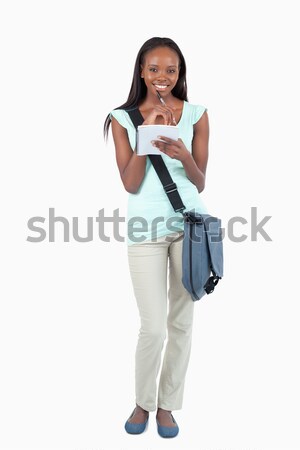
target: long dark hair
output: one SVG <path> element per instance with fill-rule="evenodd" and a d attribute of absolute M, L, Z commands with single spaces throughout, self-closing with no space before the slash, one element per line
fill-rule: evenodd
<path fill-rule="evenodd" d="M 137 107 L 142 99 L 145 98 L 147 90 L 144 80 L 140 75 L 140 67 L 144 62 L 145 53 L 158 47 L 168 47 L 176 52 L 179 58 L 179 65 L 180 67 L 178 80 L 171 93 L 176 97 L 182 100 L 188 101 L 187 95 L 186 74 L 186 65 L 184 57 L 179 47 L 172 39 L 168 38 L 153 37 L 145 42 L 140 49 L 137 56 L 135 64 L 133 78 L 130 91 L 126 102 L 115 109 L 129 109 Z M 108 114 L 104 123 L 104 136 L 106 140 L 107 138 L 111 121 L 110 114 Z"/>

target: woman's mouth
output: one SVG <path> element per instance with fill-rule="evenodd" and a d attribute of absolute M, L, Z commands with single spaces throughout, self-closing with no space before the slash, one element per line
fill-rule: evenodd
<path fill-rule="evenodd" d="M 167 89 L 169 85 L 155 84 L 154 85 L 156 89 L 156 90 L 163 91 Z"/>

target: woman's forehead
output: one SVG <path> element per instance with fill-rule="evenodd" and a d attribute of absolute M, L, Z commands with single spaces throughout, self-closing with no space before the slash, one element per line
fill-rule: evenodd
<path fill-rule="evenodd" d="M 145 55 L 145 61 L 149 64 L 161 64 L 174 65 L 178 65 L 179 61 L 179 58 L 176 52 L 168 47 L 158 47 L 156 48 L 148 51 Z"/>

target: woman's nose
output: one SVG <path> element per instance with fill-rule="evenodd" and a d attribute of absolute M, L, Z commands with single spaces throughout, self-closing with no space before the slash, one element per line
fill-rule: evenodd
<path fill-rule="evenodd" d="M 156 77 L 160 80 L 166 80 L 166 76 L 163 71 L 159 71 L 157 75 L 159 75 Z"/>

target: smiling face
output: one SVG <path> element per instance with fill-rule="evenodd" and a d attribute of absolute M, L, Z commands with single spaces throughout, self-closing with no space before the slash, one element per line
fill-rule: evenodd
<path fill-rule="evenodd" d="M 163 97 L 167 96 L 175 86 L 179 77 L 180 63 L 179 58 L 176 52 L 168 47 L 158 47 L 149 51 L 145 55 L 144 60 L 141 66 L 141 76 L 144 80 L 149 94 L 154 94 L 155 96 L 158 90 Z"/>

